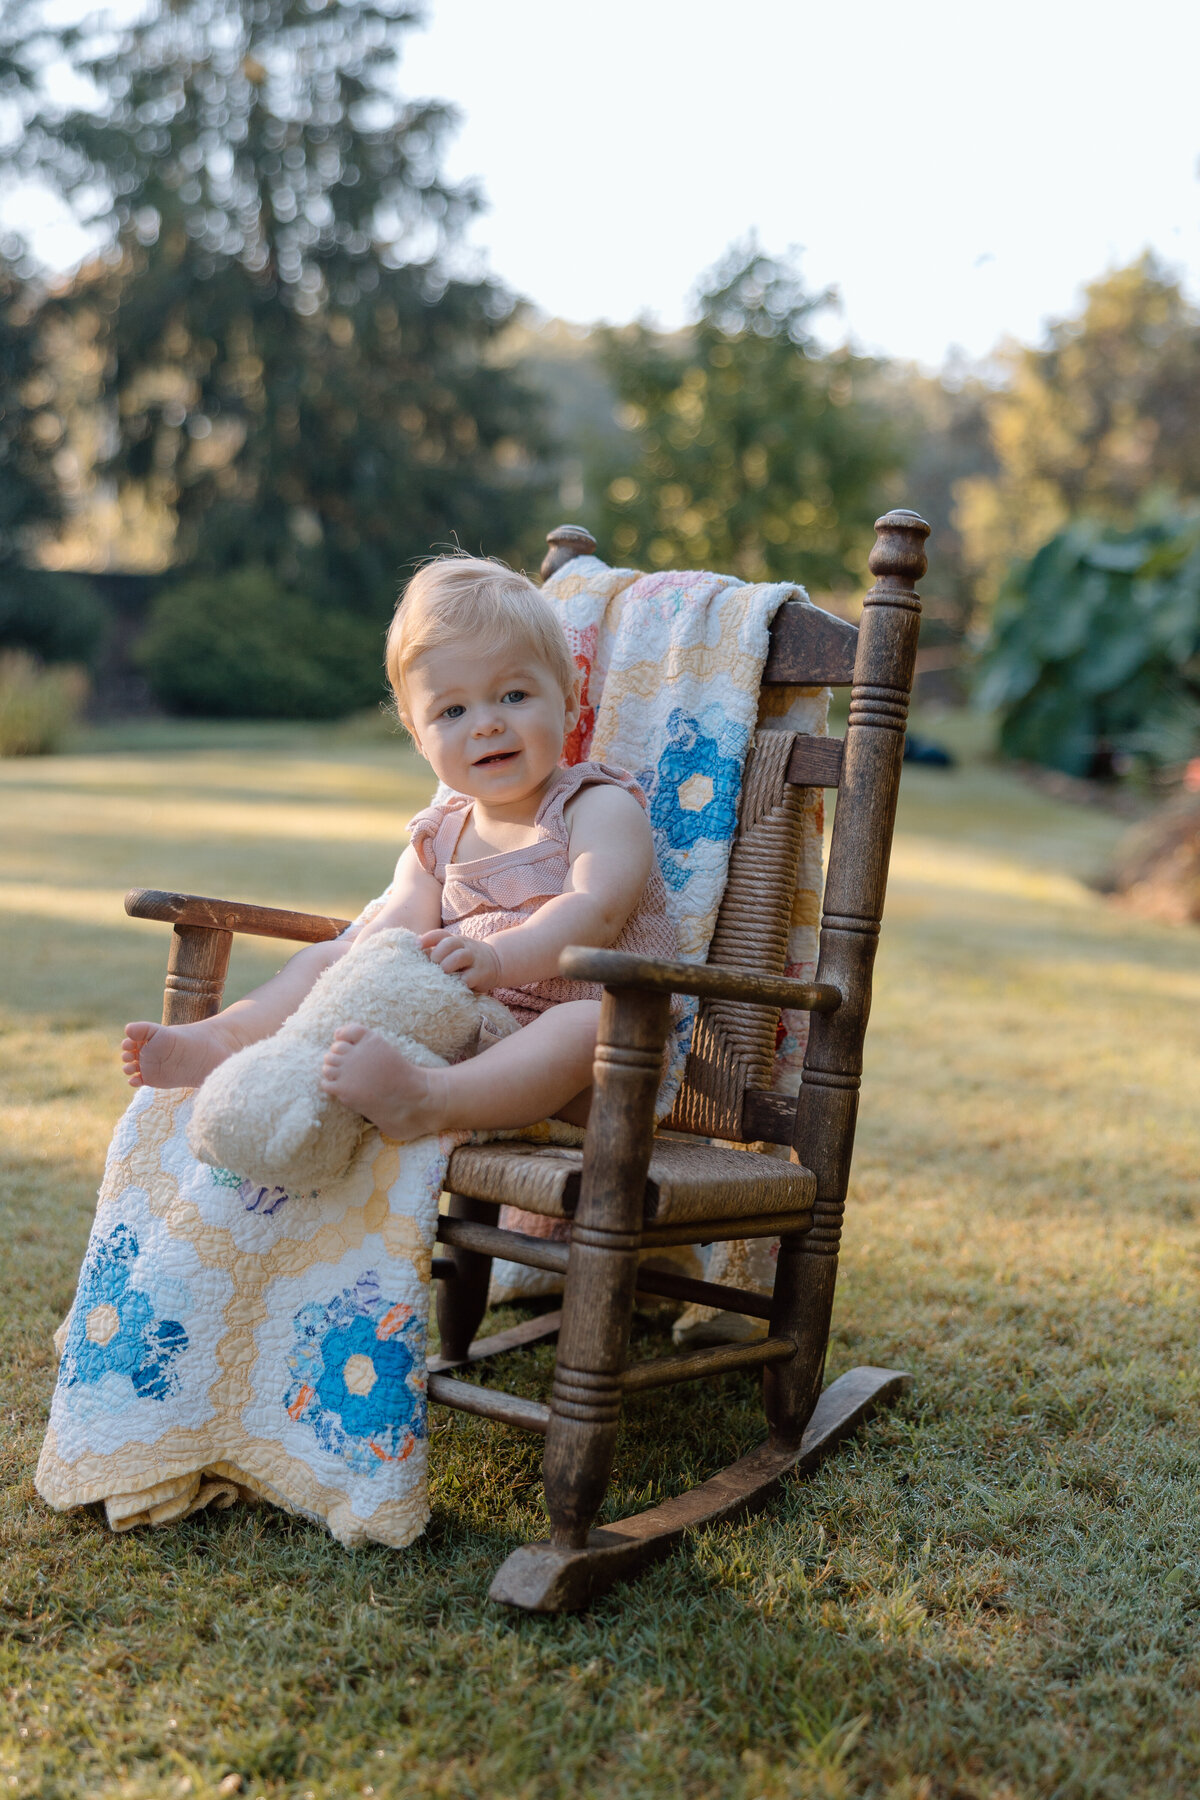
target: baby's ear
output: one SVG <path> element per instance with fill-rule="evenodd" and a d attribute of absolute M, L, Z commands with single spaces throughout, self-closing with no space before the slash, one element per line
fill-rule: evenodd
<path fill-rule="evenodd" d="M 574 729 L 580 717 L 582 709 L 582 688 L 584 677 L 583 671 L 579 671 L 566 698 L 565 725 L 567 733 Z"/>

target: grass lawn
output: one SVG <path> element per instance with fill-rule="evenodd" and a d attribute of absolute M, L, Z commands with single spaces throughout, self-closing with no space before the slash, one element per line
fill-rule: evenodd
<path fill-rule="evenodd" d="M 487 1606 L 489 1573 L 518 1540 L 543 1532 L 537 1441 L 439 1410 L 433 1417 L 434 1522 L 411 1551 L 343 1550 L 319 1530 L 271 1509 L 239 1510 L 116 1539 L 92 1512 L 61 1518 L 41 1506 L 31 1481 L 54 1377 L 50 1336 L 70 1302 L 110 1127 L 124 1099 L 114 1050 L 124 1019 L 157 1011 L 167 933 L 124 919 L 119 898 L 129 885 L 161 886 L 349 914 L 386 883 L 406 818 L 429 790 L 415 760 L 377 730 L 149 729 L 100 741 L 94 754 L 0 764 L 0 900 L 7 953 L 0 982 L 3 1429 L 0 1435 L 0 1795 L 65 1796 L 671 1796 L 1014 1800 L 1193 1795 L 1200 1789 L 1200 1375 L 1197 1356 L 1200 936 L 1128 919 L 1083 885 L 1118 835 L 1116 820 L 1033 793 L 985 763 L 907 772 L 872 1028 L 830 1373 L 860 1362 L 905 1366 L 917 1377 L 912 1395 L 755 1522 L 712 1530 L 583 1618 L 528 1620 Z M 751 1447 L 760 1433 L 754 1381 L 733 1377 L 704 1389 L 672 1389 L 634 1403 L 619 1453 L 614 1510 L 666 1496 Z M 234 987 L 260 980 L 279 953 L 243 940 L 235 951 Z M 510 1384 L 534 1393 L 550 1364 L 545 1350 L 510 1359 Z"/>

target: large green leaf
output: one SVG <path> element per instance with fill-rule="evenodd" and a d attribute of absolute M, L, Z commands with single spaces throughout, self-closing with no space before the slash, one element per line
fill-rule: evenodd
<path fill-rule="evenodd" d="M 1080 774 L 1088 773 L 1099 750 L 1126 750 L 1152 763 L 1183 760 L 1200 746 L 1200 684 L 1189 671 L 1200 668 L 1200 522 L 1188 516 L 1170 520 L 1159 517 L 1125 533 L 1082 520 L 1048 541 L 1026 564 L 1011 571 L 998 604 L 992 635 L 981 660 L 977 686 L 978 703 L 1001 712 L 1001 748 L 1005 753 Z"/>

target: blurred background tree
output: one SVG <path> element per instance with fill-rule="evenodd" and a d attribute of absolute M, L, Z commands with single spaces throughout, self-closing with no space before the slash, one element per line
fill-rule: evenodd
<path fill-rule="evenodd" d="M 997 377 L 985 407 L 995 472 L 968 473 L 958 486 L 958 520 L 969 564 L 987 600 L 995 595 L 1011 561 L 1029 557 L 1071 520 L 1085 516 L 1128 526 L 1151 494 L 1182 498 L 1200 496 L 1200 315 L 1172 276 L 1150 254 L 1089 284 L 1080 313 L 1053 323 L 1042 346 L 1008 346 L 998 358 Z"/>
<path fill-rule="evenodd" d="M 104 606 L 84 583 L 31 565 L 37 538 L 60 523 L 63 513 L 61 454 L 64 437 L 63 422 L 55 406 L 55 383 L 47 347 L 45 294 L 33 282 L 22 244 L 13 237 L 0 243 L 0 650 L 25 651 L 47 660 L 89 664 L 101 645 L 106 623 Z"/>
<path fill-rule="evenodd" d="M 9 177 L 47 180 L 93 228 L 98 249 L 72 275 L 48 282 L 15 244 L 0 254 L 0 649 L 92 664 L 115 706 L 138 698 L 136 668 L 171 710 L 334 716 L 379 697 L 381 632 L 408 564 L 452 543 L 536 564 L 547 524 L 580 517 L 610 557 L 650 568 L 707 565 L 750 578 L 801 579 L 828 604 L 862 593 L 875 514 L 896 502 L 918 507 L 936 531 L 921 648 L 924 693 L 962 694 L 958 672 L 986 642 L 983 699 L 1000 710 L 1004 749 L 1075 771 L 1196 754 L 1192 651 L 1185 642 L 1194 508 L 1200 506 L 1200 316 L 1170 271 L 1148 256 L 1099 278 L 1039 345 L 1007 346 L 985 365 L 925 371 L 830 346 L 816 324 L 834 295 L 808 291 L 795 262 L 742 242 L 699 284 L 694 323 L 674 332 L 536 320 L 491 278 L 469 271 L 457 240 L 479 197 L 441 173 L 449 107 L 397 97 L 399 51 L 415 15 L 402 0 L 152 0 L 131 24 L 57 24 L 46 0 L 11 0 L 0 28 L 0 162 Z M 97 569 L 91 589 L 55 571 Z"/>
<path fill-rule="evenodd" d="M 618 402 L 617 418 L 628 434 L 628 449 L 606 469 L 599 523 L 602 539 L 621 561 L 651 568 L 710 567 L 728 570 L 748 580 L 802 579 L 819 588 L 843 590 L 864 577 L 873 521 L 885 499 L 887 478 L 901 463 L 900 447 L 884 409 L 866 397 L 874 365 L 846 350 L 823 355 L 811 331 L 811 319 L 832 297 L 807 293 L 793 264 L 742 245 L 734 248 L 700 290 L 698 323 L 681 333 L 663 334 L 642 323 L 602 334 L 603 359 Z"/>
<path fill-rule="evenodd" d="M 514 313 L 514 301 L 493 281 L 454 276 L 446 249 L 478 198 L 439 175 L 440 145 L 452 116 L 445 105 L 399 101 L 391 79 L 412 10 L 385 0 L 170 0 L 120 32 L 97 24 L 53 32 L 28 0 L 10 11 L 4 68 L 24 122 L 9 163 L 52 182 L 84 220 L 109 224 L 112 242 L 61 300 L 103 321 L 113 438 L 110 473 L 168 511 L 176 525 L 174 561 L 188 571 L 255 565 L 283 590 L 360 621 L 360 704 L 379 693 L 379 638 L 405 564 L 441 541 L 513 555 L 528 530 L 539 490 L 542 431 L 536 398 L 488 353 Z M 64 109 L 53 74 L 63 57 L 95 90 L 94 105 Z M 337 625 L 340 644 L 354 633 L 349 619 Z"/>

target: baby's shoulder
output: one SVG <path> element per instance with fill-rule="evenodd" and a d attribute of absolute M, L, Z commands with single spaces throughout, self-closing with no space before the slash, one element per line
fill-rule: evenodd
<path fill-rule="evenodd" d="M 630 788 L 611 782 L 603 781 L 586 784 L 569 799 L 564 808 L 564 818 L 568 831 L 569 840 L 573 846 L 582 835 L 589 839 L 616 831 L 625 839 L 632 833 L 649 833 L 649 824 L 644 805 Z"/>

